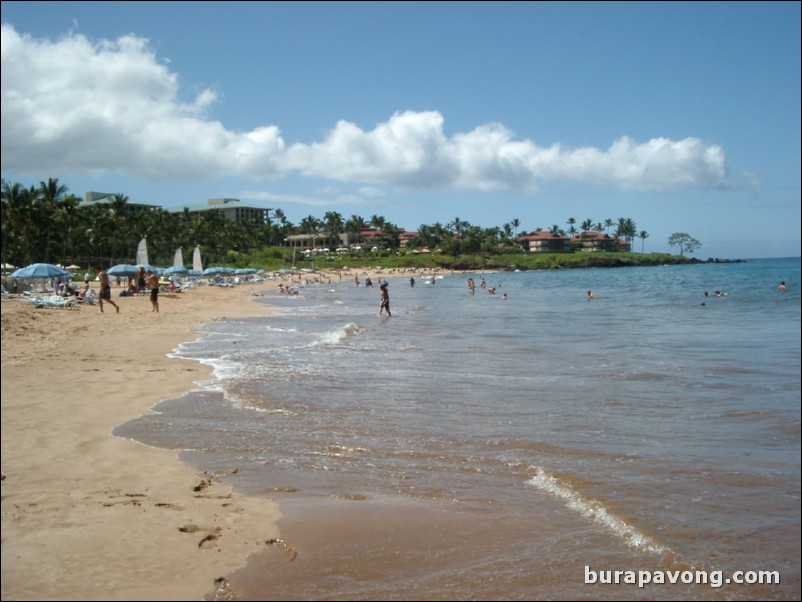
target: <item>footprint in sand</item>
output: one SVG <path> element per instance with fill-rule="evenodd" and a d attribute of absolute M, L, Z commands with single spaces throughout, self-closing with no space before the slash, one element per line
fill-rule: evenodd
<path fill-rule="evenodd" d="M 221 528 L 207 529 L 202 529 L 198 526 L 192 523 L 179 527 L 179 531 L 185 533 L 195 533 L 202 530 L 210 531 L 198 542 L 198 547 L 205 548 L 213 547 L 215 545 L 215 541 L 221 537 Z"/>

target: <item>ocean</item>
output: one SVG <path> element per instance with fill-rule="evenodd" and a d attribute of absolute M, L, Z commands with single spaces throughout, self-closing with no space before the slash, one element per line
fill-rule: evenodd
<path fill-rule="evenodd" d="M 242 600 L 749 600 L 800 600 L 800 258 L 671 266 L 461 274 L 388 278 L 392 317 L 378 317 L 379 290 L 349 276 L 302 285 L 295 296 L 268 287 L 254 299 L 279 309 L 274 316 L 214 321 L 200 329 L 197 340 L 180 345 L 174 356 L 214 366 L 212 379 L 182 397 L 157 403 L 152 412 L 118 427 L 113 434 L 177 452 L 184 461 L 247 494 L 274 498 L 282 511 L 281 538 L 230 578 L 225 597 Z M 469 276 L 476 281 L 475 293 L 466 287 Z"/>

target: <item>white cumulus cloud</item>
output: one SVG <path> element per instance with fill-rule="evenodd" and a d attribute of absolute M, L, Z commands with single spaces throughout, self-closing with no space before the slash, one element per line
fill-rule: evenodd
<path fill-rule="evenodd" d="M 320 142 L 286 144 L 277 125 L 261 125 L 248 132 L 231 131 L 207 114 L 218 98 L 215 91 L 207 88 L 188 101 L 182 100 L 178 76 L 157 59 L 147 40 L 131 35 L 93 43 L 83 36 L 70 34 L 54 42 L 20 35 L 11 25 L 2 24 L 2 162 L 5 169 L 41 174 L 114 172 L 151 179 L 179 179 L 238 175 L 256 180 L 292 173 L 344 182 L 412 189 L 536 190 L 542 183 L 553 180 L 575 181 L 624 190 L 674 190 L 728 186 L 724 149 L 691 137 L 679 141 L 659 138 L 640 143 L 623 136 L 606 149 L 541 147 L 529 140 L 516 140 L 514 133 L 498 123 L 482 124 L 471 131 L 446 136 L 443 115 L 437 111 L 399 112 L 367 131 L 348 121 L 339 121 Z"/>

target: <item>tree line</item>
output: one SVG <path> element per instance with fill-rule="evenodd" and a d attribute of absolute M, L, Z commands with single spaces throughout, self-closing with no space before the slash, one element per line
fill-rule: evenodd
<path fill-rule="evenodd" d="M 124 194 L 113 194 L 108 202 L 85 204 L 56 179 L 51 178 L 37 186 L 26 187 L 19 183 L 2 182 L 2 262 L 18 266 L 39 262 L 109 267 L 115 263 L 132 263 L 139 240 L 147 238 L 151 264 L 171 265 L 177 247 L 188 250 L 200 246 L 205 263 L 236 264 L 260 249 L 285 245 L 285 238 L 295 234 L 337 236 L 348 233 L 350 241 L 359 242 L 360 232 L 372 227 L 381 234 L 370 243 L 384 249 L 399 249 L 403 229 L 375 214 L 368 220 L 356 214 L 347 219 L 335 211 L 327 211 L 321 219 L 309 215 L 296 224 L 290 223 L 281 209 L 272 210 L 267 223 L 246 220 L 238 223 L 226 218 L 220 210 L 170 212 L 162 208 L 135 212 Z M 407 240 L 407 247 L 435 249 L 451 255 L 517 253 L 521 250 L 516 240 L 520 235 L 520 219 L 513 219 L 499 227 L 482 228 L 456 217 L 451 223 L 421 224 L 414 238 Z M 631 244 L 636 237 L 644 241 L 649 233 L 637 230 L 632 218 L 609 219 L 598 223 L 588 218 L 580 224 L 572 217 L 566 221 L 567 230 L 555 224 L 547 230 L 558 236 L 572 236 L 591 231 L 604 233 Z"/>

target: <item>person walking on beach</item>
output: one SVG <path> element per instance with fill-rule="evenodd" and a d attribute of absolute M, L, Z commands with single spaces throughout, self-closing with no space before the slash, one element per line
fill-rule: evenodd
<path fill-rule="evenodd" d="M 386 310 L 388 317 L 391 317 L 390 304 L 389 300 L 388 283 L 384 281 L 380 286 L 380 307 L 378 317 L 381 317 L 384 310 Z"/>
<path fill-rule="evenodd" d="M 102 268 L 98 267 L 96 271 L 98 275 L 100 290 L 98 298 L 99 307 L 101 313 L 104 313 L 104 301 L 110 304 L 116 308 L 116 312 L 119 313 L 121 308 L 111 299 L 111 290 L 109 278 L 106 272 Z"/>
<path fill-rule="evenodd" d="M 153 308 L 153 312 L 159 313 L 159 305 L 158 301 L 159 287 L 159 279 L 158 275 L 149 270 L 147 272 L 146 286 L 150 289 L 150 300 Z"/>
<path fill-rule="evenodd" d="M 145 269 L 143 265 L 139 265 L 136 273 L 135 280 L 136 293 L 142 294 L 145 290 L 146 284 L 146 274 Z"/>

